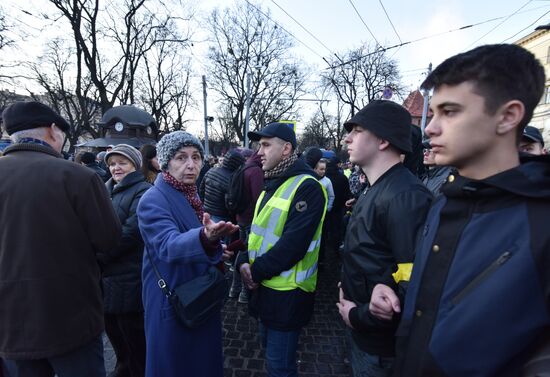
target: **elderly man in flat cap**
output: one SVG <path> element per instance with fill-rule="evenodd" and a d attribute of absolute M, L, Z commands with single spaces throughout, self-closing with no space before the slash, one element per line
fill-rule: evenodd
<path fill-rule="evenodd" d="M 348 134 L 345 140 L 351 163 L 357 164 L 367 176 L 369 185 L 359 196 L 348 226 L 344 245 L 342 277 L 338 306 L 340 314 L 349 329 L 351 352 L 351 364 L 354 376 L 382 377 L 390 375 L 395 351 L 394 336 L 398 321 L 384 322 L 373 317 L 369 310 L 371 293 L 376 284 L 383 283 L 398 291 L 407 284 L 411 273 L 417 234 L 424 223 L 433 195 L 400 161 L 400 155 L 411 151 L 411 117 L 405 108 L 391 101 L 377 100 L 370 103 L 344 124 Z"/>
<path fill-rule="evenodd" d="M 93 171 L 85 167 L 63 159 L 60 154 L 69 125 L 65 120 L 46 105 L 36 102 L 17 102 L 5 108 L 3 115 L 4 127 L 14 144 L 5 149 L 0 164 L 0 260 L 0 356 L 14 376 L 96 377 L 105 375 L 102 336 L 104 328 L 102 295 L 100 288 L 100 272 L 96 258 L 97 252 L 107 253 L 116 246 L 121 234 L 121 227 L 101 178 Z"/>

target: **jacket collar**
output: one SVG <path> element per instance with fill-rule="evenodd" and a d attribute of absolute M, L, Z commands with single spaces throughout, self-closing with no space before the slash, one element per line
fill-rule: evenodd
<path fill-rule="evenodd" d="M 29 143 L 18 143 L 11 145 L 4 149 L 3 156 L 14 152 L 25 151 L 29 151 L 38 152 L 50 155 L 58 158 L 62 158 L 62 155 L 56 151 L 51 147 L 39 144 Z"/>

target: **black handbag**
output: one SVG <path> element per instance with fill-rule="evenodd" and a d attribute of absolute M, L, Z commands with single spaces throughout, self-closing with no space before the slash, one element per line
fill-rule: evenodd
<path fill-rule="evenodd" d="M 192 328 L 199 327 L 215 314 L 221 311 L 227 296 L 228 284 L 223 274 L 216 266 L 210 266 L 206 273 L 178 286 L 171 291 L 165 281 L 161 276 L 147 249 L 146 248 L 149 260 L 158 279 L 158 284 L 160 288 L 166 296 L 180 322 L 187 327 Z"/>

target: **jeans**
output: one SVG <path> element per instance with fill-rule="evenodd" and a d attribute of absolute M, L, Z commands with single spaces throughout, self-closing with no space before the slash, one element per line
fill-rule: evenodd
<path fill-rule="evenodd" d="M 104 364 L 102 336 L 99 336 L 91 342 L 77 349 L 65 354 L 44 359 L 32 360 L 4 360 L 5 365 L 8 373 L 7 377 L 52 377 L 56 375 L 59 377 L 105 377 L 106 373 Z"/>
<path fill-rule="evenodd" d="M 238 254 L 234 262 L 234 269 L 232 277 L 232 282 L 231 289 L 235 295 L 238 292 L 244 292 L 244 294 L 248 296 L 249 293 L 247 288 L 242 283 L 240 272 L 237 265 L 238 259 L 239 261 Z M 251 224 L 239 223 L 239 239 L 247 245 L 249 233 L 250 235 Z"/>
<path fill-rule="evenodd" d="M 281 331 L 268 328 L 260 322 L 259 328 L 262 344 L 265 350 L 268 377 L 296 377 L 298 376 L 296 355 L 299 337 L 301 330 L 287 331 Z"/>
<path fill-rule="evenodd" d="M 392 373 L 392 369 L 394 360 L 394 357 L 385 357 L 369 354 L 361 350 L 355 343 L 352 337 L 352 330 L 347 328 L 347 338 L 351 352 L 350 353 L 350 362 L 352 370 L 352 377 L 390 377 Z"/>

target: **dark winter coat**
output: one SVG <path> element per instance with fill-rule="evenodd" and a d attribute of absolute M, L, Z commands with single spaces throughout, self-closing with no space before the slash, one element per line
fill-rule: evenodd
<path fill-rule="evenodd" d="M 96 173 L 85 167 L 63 159 L 51 147 L 35 144 L 14 144 L 6 149 L 0 163 L 0 212 L 0 357 L 8 359 L 36 359 L 57 356 L 84 346 L 101 334 L 104 328 L 102 296 L 100 286 L 100 270 L 97 260 L 97 253 L 107 252 L 115 247 L 120 237 L 121 227 L 104 184 Z"/>
<path fill-rule="evenodd" d="M 408 281 L 408 276 L 396 281 L 393 275 L 401 264 L 404 268 L 413 261 L 417 235 L 424 223 L 433 195 L 406 167 L 398 163 L 385 172 L 374 184 L 363 191 L 354 208 L 347 230 L 344 245 L 342 279 L 342 286 L 345 297 L 358 305 L 350 311 L 349 316 L 352 325 L 354 342 L 364 351 L 372 355 L 385 356 L 393 356 L 395 351 L 394 334 L 398 323 L 378 320 L 370 314 L 369 305 L 372 290 L 376 284 L 383 283 L 397 290 L 405 287 Z"/>
<path fill-rule="evenodd" d="M 331 160 L 327 166 L 326 176 L 331 180 L 333 186 L 335 197 L 333 204 L 333 209 L 337 211 L 342 210 L 345 206 L 345 202 L 349 199 L 353 197 L 350 190 L 348 178 L 341 172 L 339 170 L 335 162 Z"/>
<path fill-rule="evenodd" d="M 322 186 L 317 180 L 307 179 L 299 187 L 291 203 L 290 210 L 281 237 L 273 247 L 266 253 L 255 259 L 251 269 L 253 281 L 258 283 L 270 279 L 291 268 L 304 257 L 320 222 L 326 207 Z M 282 331 L 299 329 L 304 326 L 310 321 L 314 304 L 314 293 L 309 293 L 299 289 L 280 291 L 269 288 L 260 284 L 259 288 L 253 291 L 249 302 L 252 314 L 259 317 L 267 327 Z M 259 210 L 266 204 L 276 191 L 288 178 L 301 174 L 309 174 L 315 177 L 313 170 L 303 161 L 299 159 L 279 177 L 265 180 L 265 194 Z M 307 205 L 307 210 L 301 212 L 296 209 L 296 203 L 305 201 Z M 242 253 L 244 258 L 248 259 L 247 253 Z"/>
<path fill-rule="evenodd" d="M 110 174 L 107 174 L 106 170 L 105 170 L 102 168 L 100 166 L 97 162 L 94 161 L 94 162 L 85 165 L 85 166 L 94 171 L 99 175 L 104 182 L 105 182 L 110 178 Z"/>
<path fill-rule="evenodd" d="M 122 225 L 122 236 L 117 246 L 106 255 L 101 255 L 100 260 L 103 265 L 103 275 L 102 282 L 104 297 L 105 313 L 123 313 L 143 311 L 141 296 L 141 277 L 143 253 L 143 241 L 138 226 L 138 221 L 136 212 L 140 198 L 151 186 L 145 179 L 140 170 L 128 174 L 118 185 L 112 178 L 106 184 L 112 200 L 113 206 Z"/>
<path fill-rule="evenodd" d="M 233 172 L 245 162 L 244 158 L 237 150 L 230 150 L 225 156 L 222 166 L 210 169 L 205 175 L 199 187 L 199 195 L 203 198 L 204 208 L 209 214 L 224 218 L 229 218 L 230 214 L 225 205 L 225 196 L 228 191 L 230 178 Z"/>
<path fill-rule="evenodd" d="M 236 218 L 239 224 L 251 224 L 253 219 L 254 211 L 257 200 L 263 189 L 264 185 L 264 173 L 262 169 L 261 157 L 254 153 L 247 161 L 245 165 L 246 169 L 244 172 L 244 186 L 246 190 L 247 197 L 249 200 L 249 204 L 245 211 L 241 214 L 237 214 Z"/>
<path fill-rule="evenodd" d="M 422 180 L 428 189 L 436 196 L 440 194 L 440 188 L 444 183 L 451 172 L 452 168 L 447 166 L 434 166 L 426 169 L 425 174 Z"/>
<path fill-rule="evenodd" d="M 176 317 L 175 313 L 159 285 L 146 252 L 143 261 L 143 300 L 145 311 L 145 328 L 147 355 L 146 360 L 146 377 L 167 377 L 193 376 L 223 377 L 222 337 L 221 313 L 218 313 L 198 328 L 190 329 L 183 326 Z M 170 289 L 174 288 L 205 273 L 208 268 L 220 262 L 222 253 L 221 247 L 211 255 L 207 255 L 200 238 L 202 225 L 193 209 L 183 194 L 165 182 L 160 173 L 153 186 L 144 194 L 138 206 L 139 227 L 147 250 Z"/>
<path fill-rule="evenodd" d="M 548 215 L 550 211 L 550 156 L 537 156 L 529 159 L 519 166 L 480 181 L 473 180 L 453 174 L 442 187 L 442 193 L 433 205 L 417 247 L 415 265 L 408 290 L 398 335 L 398 353 L 395 376 L 412 377 L 422 376 L 485 377 L 542 376 L 550 372 L 550 233 L 548 229 Z M 525 365 L 530 358 L 533 362 Z"/>

